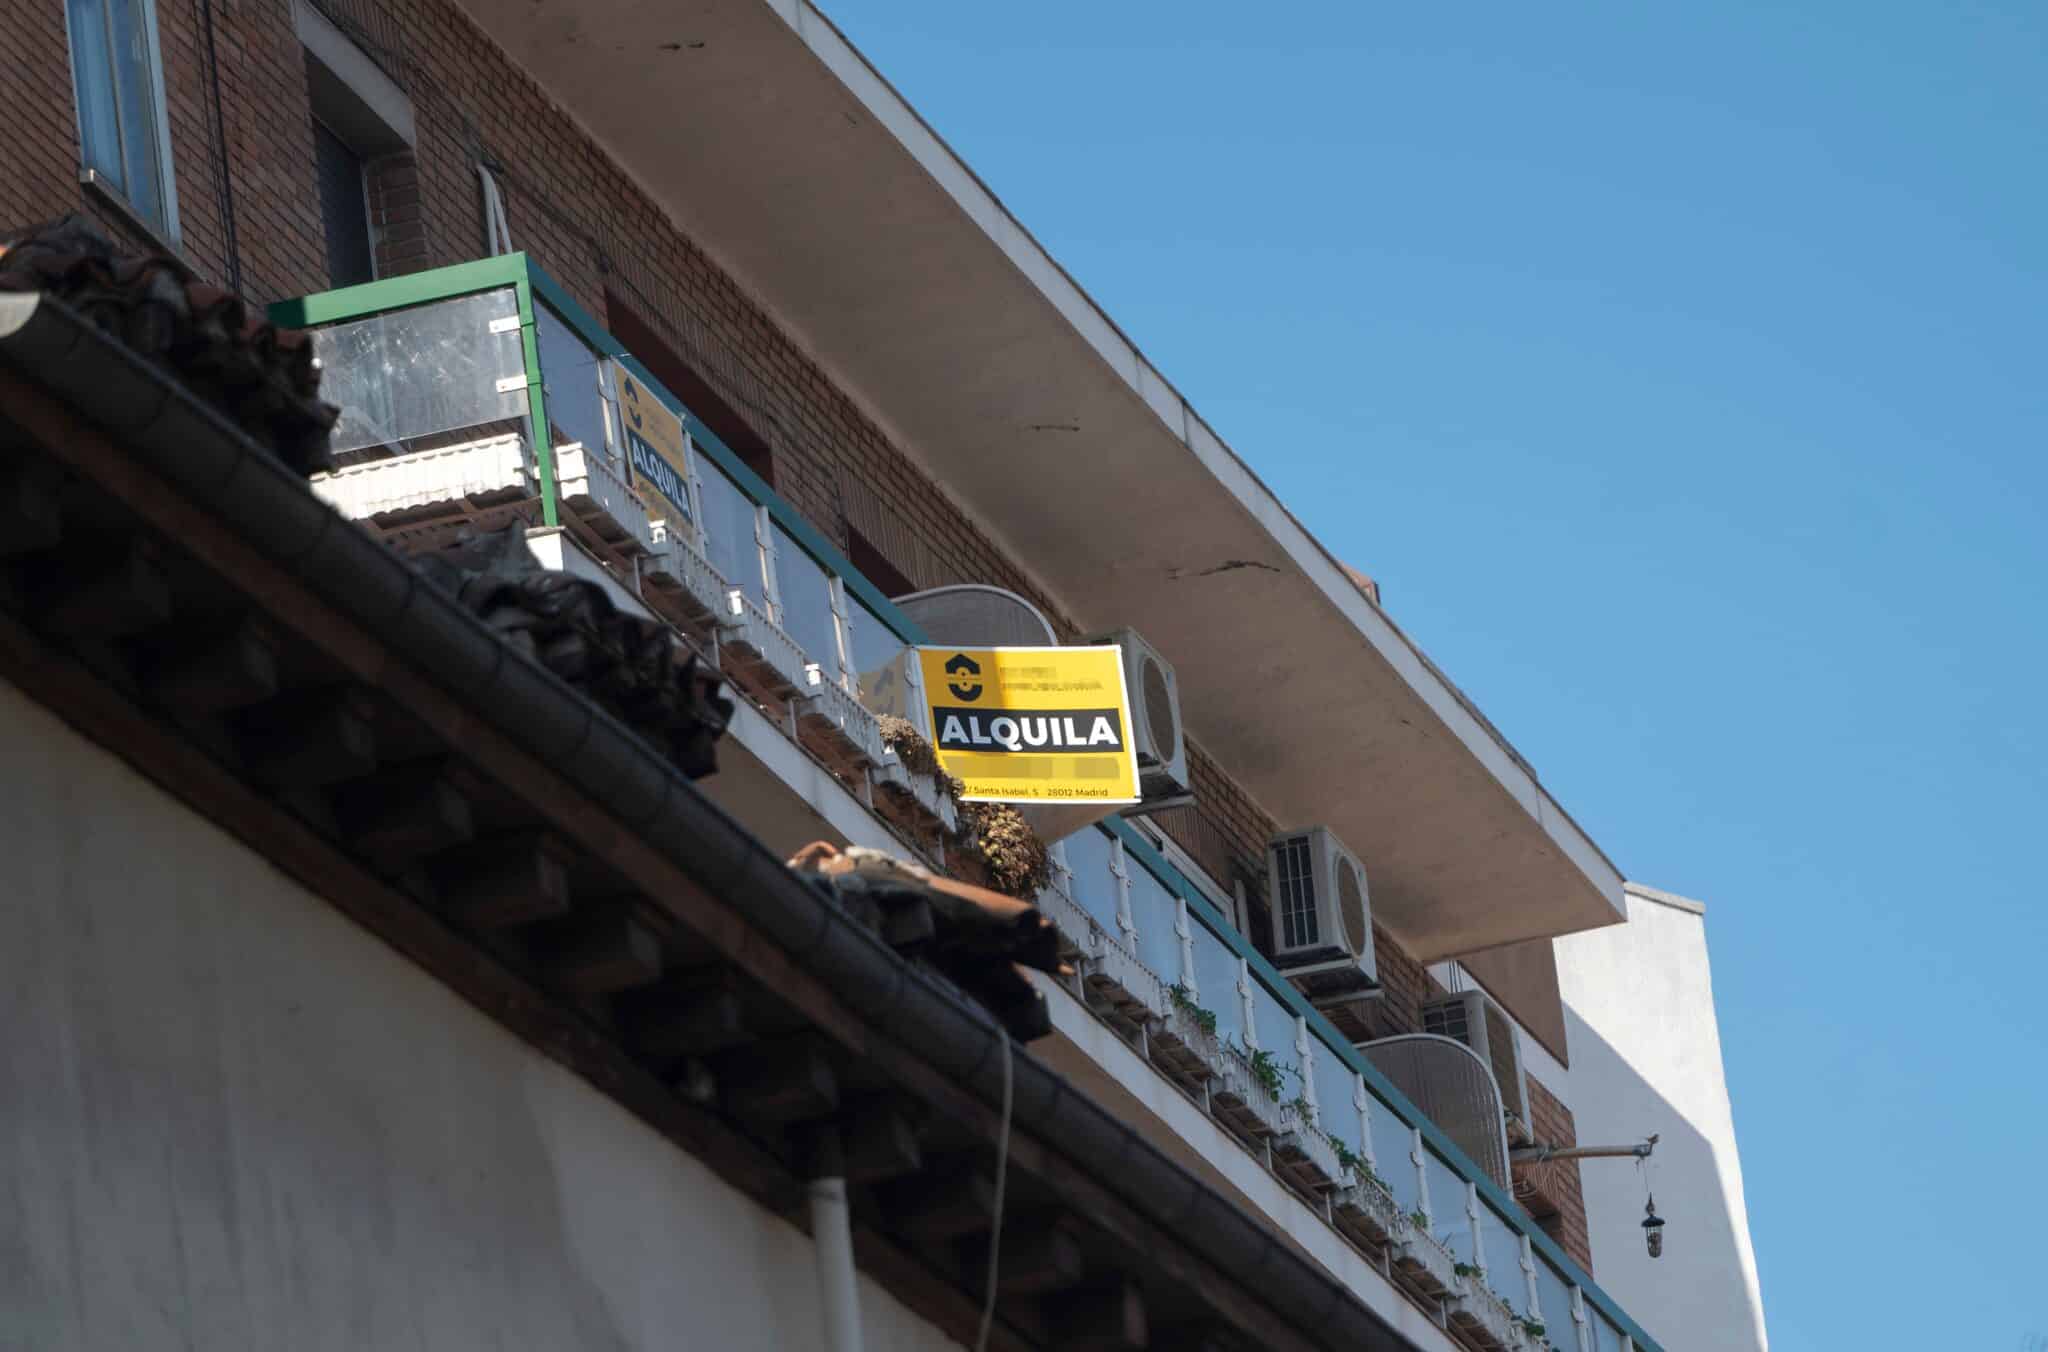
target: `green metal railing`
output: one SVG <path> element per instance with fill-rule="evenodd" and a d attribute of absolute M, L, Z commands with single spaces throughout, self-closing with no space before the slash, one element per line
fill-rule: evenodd
<path fill-rule="evenodd" d="M 515 297 L 528 408 L 525 416 L 535 462 L 545 525 L 559 525 L 560 511 L 537 325 L 536 301 L 554 313 L 595 355 L 614 359 L 681 417 L 697 454 L 710 461 L 904 647 L 924 643 L 924 633 L 763 480 L 562 288 L 522 252 L 280 302 L 270 307 L 269 318 L 280 326 L 319 329 L 510 287 Z M 1545 1336 L 1554 1346 L 1579 1352 L 1578 1330 L 1585 1330 L 1585 1352 L 1603 1352 L 1629 1338 L 1640 1352 L 1661 1352 L 1661 1348 L 1430 1119 L 1364 1057 L 1220 912 L 1208 898 L 1127 822 L 1114 818 L 1098 828 L 1201 928 L 1201 942 L 1217 944 L 1249 973 L 1260 994 L 1308 1028 L 1317 1062 L 1324 1058 L 1362 1080 L 1370 1095 L 1421 1141 L 1427 1152 L 1459 1189 L 1469 1187 L 1535 1261 L 1534 1291 L 1521 1300 L 1506 1292 L 1520 1314 L 1545 1324 Z M 1560 1326 L 1554 1291 L 1582 1291 L 1586 1322 Z M 1501 1236 L 1495 1234 L 1495 1261 L 1489 1266 L 1481 1219 L 1468 1239 L 1474 1267 L 1500 1266 Z M 1371 1124 L 1363 1121 L 1353 1153 L 1372 1158 Z M 1427 1161 L 1420 1170 L 1424 1212 L 1432 1175 Z M 1120 942 L 1114 926 L 1104 927 L 1109 942 Z"/>

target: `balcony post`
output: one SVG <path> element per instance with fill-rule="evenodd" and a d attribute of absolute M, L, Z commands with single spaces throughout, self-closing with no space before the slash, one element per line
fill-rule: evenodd
<path fill-rule="evenodd" d="M 684 454 L 687 473 L 685 488 L 691 522 L 701 550 L 704 533 L 703 524 L 704 518 L 700 470 L 694 440 L 685 422 L 683 437 Z"/>
<path fill-rule="evenodd" d="M 1433 1232 L 1434 1221 L 1429 1193 L 1426 1160 L 1426 1149 L 1420 1128 L 1411 1128 L 1411 1142 L 1410 1159 L 1416 1175 L 1418 1190 L 1418 1201 L 1417 1210 L 1424 1219 L 1424 1229 Z"/>
<path fill-rule="evenodd" d="M 1189 1002 L 1199 1003 L 1199 993 L 1192 940 L 1192 932 L 1185 898 L 1176 895 L 1175 931 L 1178 939 L 1180 964 L 1179 984 L 1183 987 Z"/>
<path fill-rule="evenodd" d="M 1123 841 L 1119 838 L 1112 841 L 1110 868 L 1117 886 L 1117 924 L 1125 945 L 1134 956 L 1137 951 L 1137 929 L 1130 899 L 1129 867 Z"/>
<path fill-rule="evenodd" d="M 1070 900 L 1073 896 L 1073 873 L 1068 861 L 1064 840 L 1051 842 L 1047 849 L 1053 887 Z"/>
<path fill-rule="evenodd" d="M 763 608 L 776 625 L 785 625 L 785 618 L 780 596 L 772 521 L 768 507 L 764 504 L 756 504 L 754 511 L 754 532 L 764 603 Z"/>
<path fill-rule="evenodd" d="M 1362 1075 L 1355 1071 L 1352 1073 L 1353 1085 L 1353 1099 L 1360 1123 L 1360 1138 L 1358 1154 L 1365 1165 L 1374 1175 L 1378 1172 L 1371 1125 L 1369 1093 Z"/>
<path fill-rule="evenodd" d="M 834 670 L 835 679 L 842 689 L 858 694 L 858 676 L 853 669 L 851 619 L 851 608 L 848 603 L 843 578 L 827 572 L 829 610 L 833 618 L 834 640 L 838 650 Z"/>
<path fill-rule="evenodd" d="M 1314 1042 L 1309 1033 L 1305 1018 L 1297 1015 L 1295 1019 L 1295 1044 L 1301 1084 L 1301 1097 L 1308 1109 L 1309 1124 L 1320 1128 L 1320 1107 L 1316 1092 L 1314 1077 Z"/>
<path fill-rule="evenodd" d="M 1243 1031 L 1242 1037 L 1247 1050 L 1257 1050 L 1259 1046 L 1255 1017 L 1254 988 L 1247 959 L 1240 958 L 1239 963 L 1240 970 L 1237 985 L 1237 992 L 1240 1002 Z"/>
<path fill-rule="evenodd" d="M 1536 1264 L 1530 1239 L 1525 1235 L 1520 1238 L 1520 1263 L 1524 1276 L 1526 1307 L 1529 1317 L 1541 1321 L 1542 1311 L 1539 1287 L 1536 1274 Z"/>
<path fill-rule="evenodd" d="M 1594 1352 L 1591 1326 L 1581 1286 L 1573 1285 L 1571 1291 L 1572 1315 L 1575 1327 L 1577 1352 Z"/>
<path fill-rule="evenodd" d="M 538 338 L 531 282 L 523 276 L 514 285 L 519 314 L 523 368 L 529 405 L 528 424 L 541 498 L 543 526 L 552 528 L 560 525 L 559 497 L 551 425 L 547 415 L 542 369 L 538 353 Z"/>
<path fill-rule="evenodd" d="M 1468 1181 L 1466 1185 L 1466 1196 L 1465 1207 L 1471 1244 L 1470 1263 L 1477 1271 L 1483 1283 L 1486 1275 L 1484 1247 L 1481 1241 L 1482 1210 L 1475 1183 Z"/>

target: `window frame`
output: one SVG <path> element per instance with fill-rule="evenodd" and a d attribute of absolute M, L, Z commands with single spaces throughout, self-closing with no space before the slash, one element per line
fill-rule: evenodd
<path fill-rule="evenodd" d="M 150 99 L 153 109 L 153 147 L 156 158 L 162 220 L 154 219 L 146 206 L 133 200 L 125 186 L 118 189 L 93 161 L 86 142 L 84 112 L 85 100 L 75 35 L 72 31 L 70 0 L 63 7 L 67 50 L 74 92 L 74 127 L 77 138 L 80 181 L 115 206 L 127 220 L 175 250 L 181 243 L 174 158 L 172 151 L 156 0 L 133 0 L 140 8 L 146 46 L 145 59 Z M 132 184 L 122 126 L 118 90 L 114 90 L 115 136 L 124 180 Z M 111 0 L 92 0 L 100 6 L 110 45 L 115 39 Z M 107 51 L 105 73 L 118 84 L 114 51 Z"/>
<path fill-rule="evenodd" d="M 370 156 L 365 155 L 358 147 L 315 108 L 310 115 L 315 128 L 315 170 L 317 179 L 319 154 L 318 133 L 324 131 L 354 159 L 357 190 L 362 202 L 363 239 L 367 245 L 370 276 L 357 282 L 341 282 L 333 279 L 330 259 L 330 281 L 334 287 L 371 282 L 384 279 L 377 257 L 379 242 L 370 183 Z M 328 225 L 324 200 L 321 204 L 323 255 L 329 246 L 325 231 Z"/>

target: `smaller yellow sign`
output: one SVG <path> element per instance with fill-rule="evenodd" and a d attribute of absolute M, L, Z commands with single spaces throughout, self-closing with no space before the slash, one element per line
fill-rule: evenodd
<path fill-rule="evenodd" d="M 666 406 L 619 361 L 612 362 L 626 454 L 633 482 L 644 491 L 651 490 L 685 521 L 693 520 L 688 491 L 688 452 L 681 416 Z"/>
<path fill-rule="evenodd" d="M 1140 801 L 1136 748 L 1132 741 L 1121 651 L 1115 646 L 1086 647 L 918 648 L 928 733 L 942 768 L 964 783 L 963 799 L 972 801 L 1129 803 Z"/>

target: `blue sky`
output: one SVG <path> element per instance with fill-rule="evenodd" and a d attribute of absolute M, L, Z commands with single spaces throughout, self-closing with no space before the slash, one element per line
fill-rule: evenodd
<path fill-rule="evenodd" d="M 2048 832 L 2045 595 L 2048 590 L 2048 8 L 2036 3 L 1487 6 L 825 0 L 831 15 L 1322 539 L 1382 581 L 1386 606 L 1484 708 L 1630 877 L 1706 900 L 1721 1023 L 1773 1348 L 2020 1348 L 2048 1327 L 2040 1280 L 2048 1202 L 2048 1015 L 2037 989 L 2048 937 L 2039 891 Z"/>

